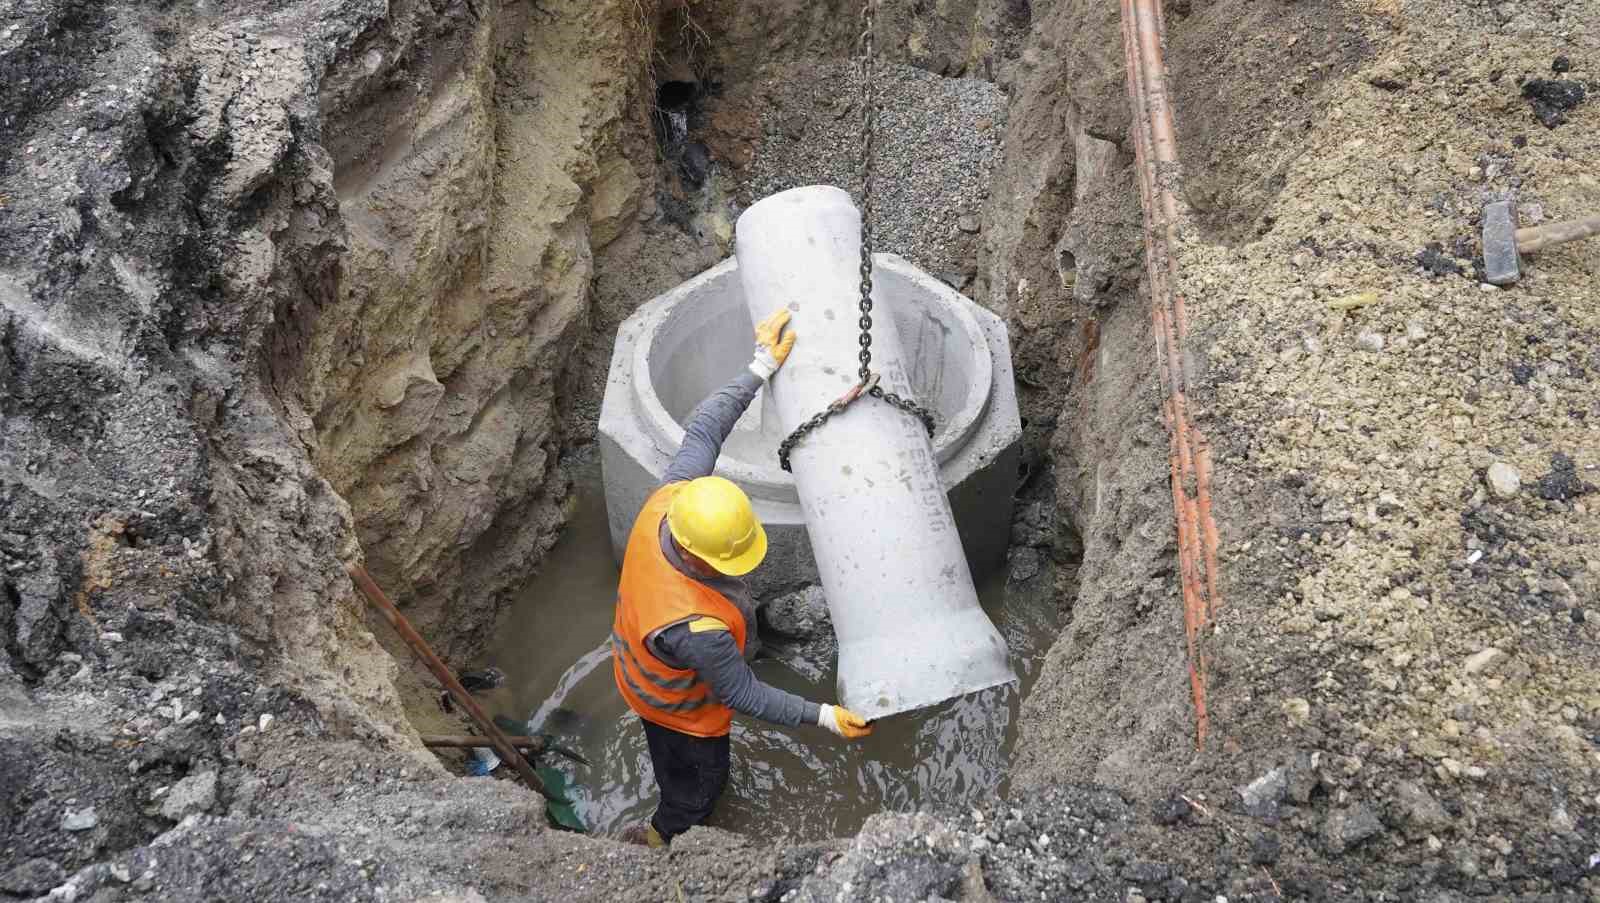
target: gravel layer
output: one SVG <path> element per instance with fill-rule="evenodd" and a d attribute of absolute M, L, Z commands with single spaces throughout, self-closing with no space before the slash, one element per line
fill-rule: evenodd
<path fill-rule="evenodd" d="M 879 115 L 876 133 L 874 202 L 877 250 L 897 253 L 956 287 L 964 289 L 975 275 L 982 206 L 1002 144 L 1005 96 L 996 85 L 982 80 L 943 78 L 903 64 L 879 64 L 876 81 Z M 822 183 L 839 186 L 860 197 L 860 80 L 856 69 L 848 63 L 833 62 L 808 66 L 804 75 L 783 71 L 770 75 L 767 90 L 773 101 L 761 113 L 761 141 L 754 156 L 748 190 L 751 201 L 797 186 Z"/>

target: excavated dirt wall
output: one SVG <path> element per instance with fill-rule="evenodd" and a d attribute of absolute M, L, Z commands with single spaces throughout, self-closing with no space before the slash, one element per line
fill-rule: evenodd
<path fill-rule="evenodd" d="M 1122 102 L 1071 72 L 1099 48 L 1120 47 L 1114 11 L 1055 6 L 1071 25 L 1048 26 L 1020 60 L 1041 79 L 1014 97 L 1008 149 L 1018 153 L 1017 184 L 1051 186 L 990 245 L 990 304 L 1010 309 L 1034 345 L 1018 349 L 1022 381 L 1063 390 L 1053 445 L 1060 513 L 1076 525 L 1084 556 L 1069 626 L 1026 704 L 1015 781 L 1037 790 L 1080 779 L 1109 785 L 1148 806 L 1159 827 L 1135 831 L 1149 857 L 1181 857 L 1187 880 L 1234 857 L 1262 867 L 1249 892 L 1309 899 L 1372 895 L 1580 897 L 1594 894 L 1594 827 L 1600 814 L 1600 638 L 1595 629 L 1593 359 L 1593 246 L 1568 245 L 1509 290 L 1481 284 L 1481 204 L 1512 196 L 1545 220 L 1575 216 L 1594 201 L 1593 150 L 1581 130 L 1596 108 L 1573 100 L 1588 80 L 1597 43 L 1582 9 L 1551 3 L 1484 12 L 1455 3 L 1168 4 L 1167 47 L 1179 133 L 1184 207 L 1178 250 L 1191 329 L 1184 358 L 1192 408 L 1216 453 L 1215 509 L 1222 535 L 1221 612 L 1201 643 L 1208 657 L 1212 731 L 1204 748 L 1194 747 L 1173 547 L 1167 450 L 1143 288 Z M 1057 403 L 1047 388 L 1034 396 L 1046 412 Z"/>
<path fill-rule="evenodd" d="M 612 2 L 552 14 L 522 3 L 467 17 L 446 33 L 427 16 L 364 36 L 322 86 L 320 104 L 348 246 L 340 261 L 340 296 L 319 315 L 307 338 L 300 395 L 316 427 L 316 466 L 351 505 L 372 572 L 441 649 L 465 657 L 481 639 L 505 590 L 517 584 L 548 547 L 562 523 L 568 483 L 558 464 L 563 438 L 555 388 L 586 328 L 594 256 L 637 211 L 654 167 L 650 155 L 631 162 L 622 145 L 630 119 L 641 119 L 640 89 L 651 36 L 637 4 Z"/>
<path fill-rule="evenodd" d="M 1094 780 L 1144 798 L 1166 792 L 1197 756 L 1182 627 L 1166 431 L 1144 273 L 1138 190 L 1133 176 L 1119 11 L 1109 6 L 1065 3 L 1053 7 L 1019 62 L 1027 86 L 1014 99 L 1008 145 L 1013 164 L 998 177 L 1027 201 L 1020 211 L 1013 193 L 996 191 L 987 214 L 989 303 L 1009 313 L 1030 345 L 1018 350 L 1019 368 L 1037 417 L 1049 424 L 1059 515 L 1082 545 L 1083 559 L 1068 632 L 1052 651 L 1039 687 L 1028 701 L 1016 778 L 1024 787 L 1061 779 Z M 1370 55 L 1380 27 L 1359 9 L 1318 2 L 1270 12 L 1222 3 L 1171 9 L 1168 48 L 1185 165 L 1183 189 L 1199 233 L 1207 237 L 1251 233 L 1300 152 L 1293 134 L 1271 133 L 1261 148 L 1260 119 L 1268 110 L 1280 122 L 1302 126 L 1321 116 L 1328 102 L 1318 85 L 1354 71 Z M 1292 85 L 1270 77 L 1282 63 L 1274 46 L 1300 47 Z M 1231 46 L 1224 36 L 1245 14 L 1251 41 Z M 1225 513 L 1238 530 L 1252 533 L 1248 508 Z"/>
<path fill-rule="evenodd" d="M 535 800 L 496 781 L 454 782 L 415 743 L 395 679 L 403 673 L 377 641 L 340 563 L 364 558 L 447 651 L 471 650 L 507 580 L 532 565 L 558 525 L 565 487 L 556 456 L 590 426 L 587 355 L 603 360 L 609 319 L 720 250 L 716 235 L 662 223 L 657 203 L 703 210 L 654 174 L 660 141 L 652 123 L 654 31 L 694 35 L 691 18 L 642 3 L 328 2 L 145 6 L 42 0 L 15 7 L 0 30 L 0 68 L 7 80 L 0 176 L 3 453 L 5 686 L 0 788 L 5 826 L 0 891 L 18 897 L 123 892 L 165 898 L 413 895 L 471 887 L 524 888 L 551 878 L 537 867 L 582 843 L 544 832 Z M 810 49 L 850 37 L 849 20 L 816 13 L 806 34 L 777 29 Z M 627 868 L 602 880 L 615 890 L 650 883 L 651 869 Z M 607 278 L 597 280 L 592 255 L 614 243 Z M 774 23 L 731 9 L 764 35 Z M 660 56 L 686 61 L 693 50 L 669 45 Z M 554 406 L 563 378 L 568 411 Z"/>

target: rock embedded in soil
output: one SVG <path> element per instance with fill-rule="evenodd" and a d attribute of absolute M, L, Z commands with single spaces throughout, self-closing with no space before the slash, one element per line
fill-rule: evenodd
<path fill-rule="evenodd" d="M 1485 480 L 1492 494 L 1497 498 L 1503 500 L 1514 498 L 1518 493 L 1521 487 L 1521 476 L 1517 469 L 1504 461 L 1495 461 L 1486 471 Z"/>
<path fill-rule="evenodd" d="M 41 896 L 60 884 L 66 879 L 66 873 L 60 866 L 50 860 L 42 858 L 33 858 L 18 864 L 0 875 L 0 891 L 23 897 Z"/>
<path fill-rule="evenodd" d="M 828 667 L 836 656 L 836 644 L 823 587 L 814 585 L 779 596 L 761 606 L 758 612 L 760 648 L 761 654 L 778 661 L 808 680 L 817 681 L 825 677 Z"/>
<path fill-rule="evenodd" d="M 207 770 L 197 774 L 188 776 L 178 782 L 167 793 L 161 807 L 163 817 L 176 822 L 193 813 L 205 813 L 216 803 L 218 776 L 216 770 Z"/>
<path fill-rule="evenodd" d="M 783 637 L 795 639 L 810 640 L 831 632 L 831 621 L 824 592 L 822 587 L 815 585 L 774 598 L 761 609 L 761 620 L 763 625 Z"/>
<path fill-rule="evenodd" d="M 1383 831 L 1383 825 L 1369 807 L 1360 804 L 1330 812 L 1324 823 L 1323 837 L 1330 851 L 1336 854 L 1342 853 L 1365 842 Z"/>
<path fill-rule="evenodd" d="M 1467 674 L 1473 675 L 1492 673 L 1506 654 L 1496 647 L 1488 647 L 1468 657 L 1463 667 Z"/>
<path fill-rule="evenodd" d="M 1394 790 L 1394 804 L 1397 817 L 1409 837 L 1418 838 L 1443 831 L 1451 826 L 1452 820 L 1444 806 L 1425 789 L 1411 780 L 1396 783 Z"/>
<path fill-rule="evenodd" d="M 1180 794 L 1174 794 L 1155 801 L 1152 811 L 1152 820 L 1159 825 L 1172 825 L 1183 821 L 1190 817 L 1193 811 L 1187 800 Z"/>
<path fill-rule="evenodd" d="M 89 830 L 97 826 L 99 822 L 98 815 L 94 806 L 90 806 L 65 812 L 61 821 L 61 827 L 64 831 L 73 832 L 79 832 Z"/>
<path fill-rule="evenodd" d="M 1435 276 L 1458 275 L 1463 274 L 1463 267 L 1446 252 L 1442 244 L 1437 242 L 1431 242 L 1415 255 L 1416 264 L 1427 272 Z"/>
<path fill-rule="evenodd" d="M 1289 785 L 1287 770 L 1279 766 L 1259 777 L 1238 791 L 1247 814 L 1259 818 L 1277 817 L 1279 805 L 1287 796 Z"/>
<path fill-rule="evenodd" d="M 1035 502 L 1025 508 L 1013 521 L 1011 536 L 1012 545 L 1018 547 L 1025 546 L 1042 547 L 1050 545 L 1052 524 L 1051 519 L 1055 509 L 1047 510 L 1044 502 Z"/>
<path fill-rule="evenodd" d="M 1263 831 L 1252 838 L 1250 857 L 1252 864 L 1260 866 L 1267 866 L 1276 862 L 1281 854 L 1282 842 L 1278 835 L 1271 831 Z"/>
<path fill-rule="evenodd" d="M 1013 549 L 1010 556 L 1009 580 L 1014 583 L 1024 582 L 1038 575 L 1042 568 L 1042 558 L 1036 549 L 1029 547 Z"/>
<path fill-rule="evenodd" d="M 1322 781 L 1311 755 L 1301 751 L 1285 767 L 1287 787 L 1287 799 L 1298 805 L 1305 805 L 1310 802 L 1312 795 Z"/>
<path fill-rule="evenodd" d="M 1522 85 L 1522 94 L 1531 106 L 1536 117 L 1548 129 L 1553 129 L 1567 121 L 1567 114 L 1586 100 L 1587 90 L 1583 83 L 1571 80 L 1533 79 Z"/>
<path fill-rule="evenodd" d="M 1596 487 L 1578 477 L 1575 463 L 1572 458 L 1561 452 L 1551 454 L 1551 470 L 1537 480 L 1537 490 L 1540 497 L 1547 500 L 1564 502 L 1576 497 L 1595 492 Z"/>
<path fill-rule="evenodd" d="M 1305 724 L 1309 721 L 1311 709 L 1310 702 L 1306 698 L 1294 697 L 1283 701 L 1281 708 L 1290 725 L 1296 726 Z"/>

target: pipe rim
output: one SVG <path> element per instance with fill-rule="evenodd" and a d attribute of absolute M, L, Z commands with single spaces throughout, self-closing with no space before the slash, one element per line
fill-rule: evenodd
<path fill-rule="evenodd" d="M 968 306 L 976 303 L 896 254 L 882 252 L 874 254 L 875 267 L 913 284 L 933 304 L 937 304 L 952 315 L 946 322 L 958 323 L 968 338 L 973 355 L 970 388 L 962 405 L 955 414 L 939 424 L 932 440 L 936 460 L 941 470 L 962 451 L 980 428 L 994 396 L 994 361 L 987 334 Z M 659 326 L 676 306 L 706 284 L 725 278 L 737 279 L 737 258 L 730 257 L 663 294 L 659 303 L 639 325 L 631 360 L 634 401 L 642 423 L 667 457 L 682 444 L 686 431 L 664 407 L 651 379 L 650 360 L 660 334 Z M 740 484 L 754 498 L 778 502 L 799 502 L 793 477 L 776 464 L 760 465 L 724 455 L 718 461 L 715 473 Z"/>

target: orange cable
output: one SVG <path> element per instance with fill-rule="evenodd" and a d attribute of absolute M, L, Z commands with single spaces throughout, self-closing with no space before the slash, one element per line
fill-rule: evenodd
<path fill-rule="evenodd" d="M 1162 413 L 1171 441 L 1169 460 L 1190 681 L 1195 712 L 1197 745 L 1203 748 L 1208 731 L 1207 660 L 1200 640 L 1219 607 L 1217 580 L 1219 540 L 1210 495 L 1213 471 L 1210 445 L 1202 431 L 1190 421 L 1182 352 L 1188 329 L 1185 299 L 1175 288 L 1179 277 L 1174 249 L 1180 208 L 1173 184 L 1177 176 L 1178 154 L 1162 46 L 1166 28 L 1159 0 L 1121 0 L 1122 26 L 1134 148 L 1145 231 L 1146 263 L 1157 364 L 1165 394 Z"/>

